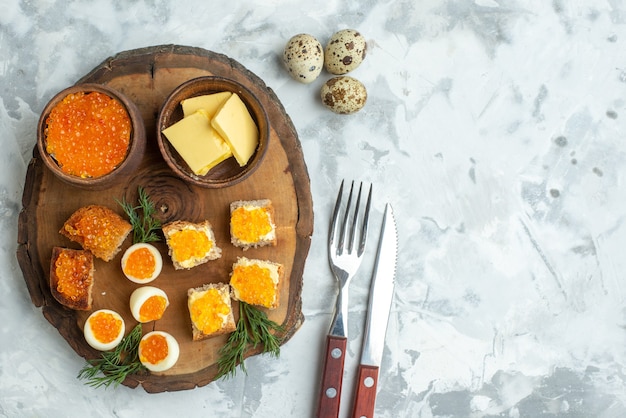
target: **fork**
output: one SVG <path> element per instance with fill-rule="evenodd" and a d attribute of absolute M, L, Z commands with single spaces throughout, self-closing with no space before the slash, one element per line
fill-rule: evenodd
<path fill-rule="evenodd" d="M 360 184 L 353 211 L 352 206 L 354 187 L 354 181 L 352 181 L 349 193 L 341 221 L 339 219 L 341 215 L 344 181 L 341 182 L 330 225 L 328 243 L 328 254 L 330 267 L 338 285 L 338 292 L 333 320 L 327 339 L 327 342 L 317 416 L 321 418 L 338 416 L 341 396 L 341 391 L 347 342 L 348 290 L 350 282 L 355 275 L 361 263 L 366 243 L 372 192 L 372 185 L 370 185 L 366 204 L 362 217 L 359 223 L 363 183 Z"/>

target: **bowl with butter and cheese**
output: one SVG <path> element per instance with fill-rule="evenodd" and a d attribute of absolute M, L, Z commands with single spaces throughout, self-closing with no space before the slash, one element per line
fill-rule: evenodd
<path fill-rule="evenodd" d="M 121 92 L 105 85 L 85 83 L 69 87 L 56 94 L 45 107 L 39 119 L 37 137 L 37 145 L 39 153 L 48 169 L 63 182 L 83 189 L 100 190 L 110 187 L 125 180 L 140 163 L 144 153 L 146 141 L 144 122 L 139 110 L 135 104 Z"/>
<path fill-rule="evenodd" d="M 269 138 L 269 124 L 268 117 L 260 101 L 250 90 L 235 80 L 216 76 L 204 76 L 189 80 L 173 90 L 162 105 L 157 120 L 157 140 L 162 156 L 174 173 L 187 182 L 206 188 L 222 188 L 236 184 L 248 177 L 260 165 L 267 150 Z"/>

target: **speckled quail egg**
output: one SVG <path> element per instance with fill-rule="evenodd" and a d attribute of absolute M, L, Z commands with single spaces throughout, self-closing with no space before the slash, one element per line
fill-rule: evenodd
<path fill-rule="evenodd" d="M 299 34 L 294 36 L 290 39 L 285 47 L 283 54 L 283 61 L 285 66 L 291 77 L 300 82 L 307 84 L 313 82 L 320 74 L 324 65 L 324 52 L 321 44 L 314 36 L 307 34 Z"/>
<path fill-rule="evenodd" d="M 87 319 L 84 325 L 84 333 L 85 339 L 90 346 L 97 350 L 106 351 L 113 349 L 121 342 L 125 332 L 125 324 L 123 319 L 117 312 L 106 309 L 102 309 L 93 312 Z"/>
<path fill-rule="evenodd" d="M 365 57 L 367 44 L 365 38 L 357 31 L 353 29 L 345 29 L 337 32 L 332 35 L 327 44 L 324 53 L 324 64 L 325 68 L 329 73 L 337 75 L 345 74 L 355 69 L 361 64 Z"/>
<path fill-rule="evenodd" d="M 321 88 L 321 99 L 324 106 L 336 113 L 341 114 L 351 114 L 356 112 L 363 108 L 367 99 L 367 92 L 365 86 L 357 79 L 347 76 L 340 76 L 329 79 Z"/>
<path fill-rule="evenodd" d="M 139 346 L 138 353 L 140 361 L 148 370 L 156 372 L 161 372 L 169 369 L 175 365 L 179 357 L 180 350 L 179 345 L 175 338 L 169 333 L 161 331 L 153 331 L 144 335 L 141 340 Z"/>

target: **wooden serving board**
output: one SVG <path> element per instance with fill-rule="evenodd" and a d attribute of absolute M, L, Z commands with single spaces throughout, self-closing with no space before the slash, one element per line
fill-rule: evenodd
<path fill-rule="evenodd" d="M 187 289 L 215 282 L 228 282 L 232 265 L 240 256 L 271 260 L 285 265 L 285 279 L 278 310 L 267 311 L 269 318 L 284 326 L 283 342 L 287 341 L 302 324 L 301 300 L 302 276 L 313 230 L 313 207 L 308 174 L 295 128 L 275 94 L 260 79 L 237 62 L 223 55 L 197 48 L 172 45 L 166 45 L 123 52 L 106 60 L 77 82 L 106 84 L 122 92 L 137 104 L 145 122 L 148 143 L 142 163 L 133 175 L 104 191 L 85 191 L 61 182 L 45 167 L 36 147 L 27 171 L 19 223 L 17 256 L 33 305 L 42 308 L 43 315 L 55 327 L 77 353 L 86 359 L 98 358 L 100 353 L 92 349 L 84 340 L 82 328 L 89 313 L 66 309 L 51 296 L 49 285 L 49 265 L 53 246 L 80 248 L 58 233 L 63 223 L 76 209 L 89 204 L 105 205 L 125 216 L 116 199 L 136 202 L 138 186 L 143 186 L 154 202 L 163 223 L 175 220 L 199 221 L 208 219 L 214 227 L 217 244 L 222 250 L 222 258 L 188 270 L 174 270 L 163 240 L 156 244 L 164 259 L 163 272 L 151 285 L 162 288 L 168 294 L 170 305 L 161 320 L 143 325 L 144 333 L 154 329 L 168 331 L 179 341 L 181 352 L 177 365 L 165 372 L 130 376 L 123 384 L 133 388 L 141 385 L 148 393 L 184 390 L 211 383 L 217 374 L 217 351 L 226 341 L 227 335 L 198 342 L 192 341 L 186 294 Z M 268 151 L 260 167 L 247 179 L 229 188 L 205 189 L 183 182 L 173 174 L 160 155 L 155 134 L 158 111 L 166 96 L 184 81 L 204 75 L 218 75 L 236 79 L 256 94 L 268 112 L 271 132 Z M 275 208 L 278 245 L 244 251 L 231 245 L 229 233 L 229 205 L 231 201 L 270 198 Z M 129 308 L 130 293 L 139 286 L 124 278 L 120 265 L 122 251 L 132 244 L 130 236 L 118 255 L 109 263 L 96 259 L 93 309 L 107 308 L 117 311 L 125 318 L 127 332 L 136 325 Z M 246 357 L 259 353 L 252 349 L 246 353 Z"/>

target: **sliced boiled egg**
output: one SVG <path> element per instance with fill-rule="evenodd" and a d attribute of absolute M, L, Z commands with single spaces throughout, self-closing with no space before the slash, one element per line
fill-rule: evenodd
<path fill-rule="evenodd" d="M 161 372 L 169 369 L 174 366 L 178 359 L 179 355 L 179 345 L 175 338 L 170 334 L 162 331 L 153 331 L 144 335 L 140 341 L 138 353 L 140 361 L 148 370 L 156 372 Z"/>
<path fill-rule="evenodd" d="M 141 284 L 145 284 L 150 282 L 157 278 L 161 271 L 163 263 L 161 254 L 153 245 L 146 243 L 138 243 L 131 246 L 127 249 L 122 257 L 121 262 L 122 270 L 126 277 L 133 282 Z"/>
<path fill-rule="evenodd" d="M 84 335 L 87 342 L 90 346 L 97 350 L 106 351 L 113 349 L 121 342 L 125 332 L 125 324 L 123 319 L 117 312 L 106 309 L 102 309 L 93 312 L 87 319 L 84 326 Z"/>
<path fill-rule="evenodd" d="M 133 316 L 137 321 L 143 323 L 158 320 L 162 317 L 166 309 L 169 305 L 169 300 L 166 293 L 161 289 L 151 286 L 142 286 L 133 291 L 130 298 L 130 309 Z"/>

